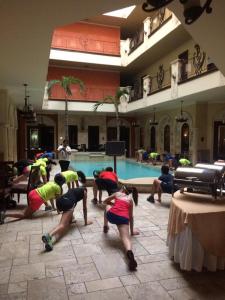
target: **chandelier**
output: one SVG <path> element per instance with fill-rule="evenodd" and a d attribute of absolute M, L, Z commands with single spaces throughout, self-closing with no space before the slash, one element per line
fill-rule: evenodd
<path fill-rule="evenodd" d="M 29 105 L 29 98 L 30 96 L 28 95 L 27 86 L 29 86 L 25 83 L 24 85 L 23 83 L 25 96 L 24 99 L 24 106 L 21 112 L 22 117 L 28 122 L 31 123 L 31 122 L 35 122 L 37 121 L 36 114 L 33 109 L 33 107 L 30 103 Z"/>
<path fill-rule="evenodd" d="M 184 116 L 182 108 L 183 102 L 184 101 L 181 101 L 181 105 L 180 116 L 176 117 L 175 120 L 176 118 L 176 122 L 183 123 L 183 122 L 187 122 L 188 120 L 188 118 Z"/>
<path fill-rule="evenodd" d="M 183 3 L 184 9 L 183 14 L 185 19 L 185 23 L 189 25 L 193 23 L 195 21 L 201 16 L 204 11 L 209 15 L 212 11 L 212 7 L 210 6 L 212 1 L 213 0 L 206 0 L 205 5 L 201 6 L 200 0 L 179 0 L 182 5 Z M 143 3 L 142 8 L 145 12 L 152 12 L 157 10 L 166 6 L 170 3 L 174 1 L 175 0 L 145 0 L 147 1 Z"/>
<path fill-rule="evenodd" d="M 155 112 L 155 110 L 157 109 L 153 108 L 153 120 L 150 119 L 149 121 L 149 125 L 152 126 L 157 126 L 158 125 L 158 121 L 156 121 Z"/>

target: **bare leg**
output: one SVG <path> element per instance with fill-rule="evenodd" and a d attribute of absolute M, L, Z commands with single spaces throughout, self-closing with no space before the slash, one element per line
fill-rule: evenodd
<path fill-rule="evenodd" d="M 54 199 L 51 199 L 50 201 L 51 205 L 54 210 L 56 209 L 55 206 L 55 204 Z"/>
<path fill-rule="evenodd" d="M 106 214 L 111 207 L 110 205 L 107 205 L 104 212 L 104 223 L 103 232 L 106 233 L 108 232 L 109 228 L 108 224 L 108 220 L 106 216 Z"/>
<path fill-rule="evenodd" d="M 21 181 L 25 181 L 27 179 L 27 175 L 23 174 L 18 176 L 14 179 L 13 178 L 13 183 L 17 183 Z"/>
<path fill-rule="evenodd" d="M 71 190 L 71 185 L 69 181 L 67 184 L 69 190 L 70 188 Z"/>
<path fill-rule="evenodd" d="M 33 212 L 29 206 L 27 206 L 25 210 L 21 213 L 7 213 L 5 214 L 5 218 L 10 217 L 19 219 L 30 218 L 32 217 Z"/>
<path fill-rule="evenodd" d="M 70 226 L 72 219 L 73 215 L 73 211 L 68 211 L 63 213 L 61 219 L 59 223 L 55 228 L 50 231 L 49 235 L 51 236 L 55 236 L 56 238 L 57 239 L 61 237 L 64 233 L 66 229 Z"/>
<path fill-rule="evenodd" d="M 124 247 L 126 251 L 131 250 L 131 243 L 129 231 L 129 225 L 125 224 L 121 224 L 123 225 L 117 225 L 119 231 L 120 237 L 123 243 Z"/>
<path fill-rule="evenodd" d="M 102 203 L 102 190 L 99 190 L 99 203 Z"/>

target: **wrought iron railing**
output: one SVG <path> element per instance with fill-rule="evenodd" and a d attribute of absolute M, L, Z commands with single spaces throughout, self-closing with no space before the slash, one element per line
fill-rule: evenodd
<path fill-rule="evenodd" d="M 141 82 L 138 81 L 134 83 L 133 87 L 130 92 L 130 102 L 138 100 L 143 98 L 143 86 Z"/>
<path fill-rule="evenodd" d="M 135 34 L 130 41 L 130 49 L 129 54 L 130 54 L 143 43 L 144 39 L 144 30 L 143 25 Z"/>
<path fill-rule="evenodd" d="M 204 51 L 200 51 L 200 47 L 199 49 L 197 44 L 195 47 L 196 48 L 196 52 L 195 52 L 193 57 L 187 60 L 180 61 L 180 71 L 178 83 L 181 83 L 187 80 L 189 80 L 197 77 L 212 71 L 218 70 L 214 63 L 211 62 Z"/>
<path fill-rule="evenodd" d="M 172 12 L 170 10 L 163 8 L 161 9 L 159 9 L 156 14 L 155 14 L 151 20 L 150 27 L 150 34 L 147 36 L 149 37 L 153 34 L 172 17 Z"/>
<path fill-rule="evenodd" d="M 159 70 L 155 76 L 151 77 L 151 79 L 149 83 L 148 95 L 158 92 L 166 88 L 169 88 L 171 85 L 171 73 L 170 69 L 164 70 L 162 64 L 159 68 Z"/>

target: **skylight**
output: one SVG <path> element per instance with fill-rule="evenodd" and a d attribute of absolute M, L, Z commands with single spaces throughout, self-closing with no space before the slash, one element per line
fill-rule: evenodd
<path fill-rule="evenodd" d="M 136 6 L 134 5 L 129 7 L 128 7 L 118 10 L 117 10 L 110 12 L 104 14 L 104 15 L 117 17 L 120 18 L 126 18 L 124 19 L 128 18 L 128 17 L 132 12 Z"/>

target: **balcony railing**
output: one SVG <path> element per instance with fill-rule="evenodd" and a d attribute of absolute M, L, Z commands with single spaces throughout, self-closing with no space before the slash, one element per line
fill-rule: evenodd
<path fill-rule="evenodd" d="M 133 37 L 130 41 L 130 50 L 128 54 L 130 54 L 143 43 L 144 39 L 144 29 L 142 26 L 135 34 Z"/>
<path fill-rule="evenodd" d="M 209 58 L 206 58 L 206 53 L 204 52 L 199 52 L 199 50 L 198 50 L 193 57 L 187 60 L 182 60 L 180 61 L 178 83 L 182 83 L 188 80 L 194 79 L 199 76 L 201 76 L 209 72 L 217 70 L 217 68 L 214 63 L 211 62 Z"/>
<path fill-rule="evenodd" d="M 159 10 L 158 10 L 156 14 L 150 20 L 149 27 L 150 25 L 149 32 L 148 37 L 149 37 L 153 34 L 162 26 L 172 17 L 172 12 L 170 10 L 163 8 Z"/>
<path fill-rule="evenodd" d="M 159 68 L 159 70 L 156 75 L 150 78 L 148 92 L 147 90 L 147 95 L 151 95 L 152 94 L 160 91 L 167 88 L 170 88 L 171 84 L 171 73 L 170 69 L 164 70 L 163 68 Z"/>

